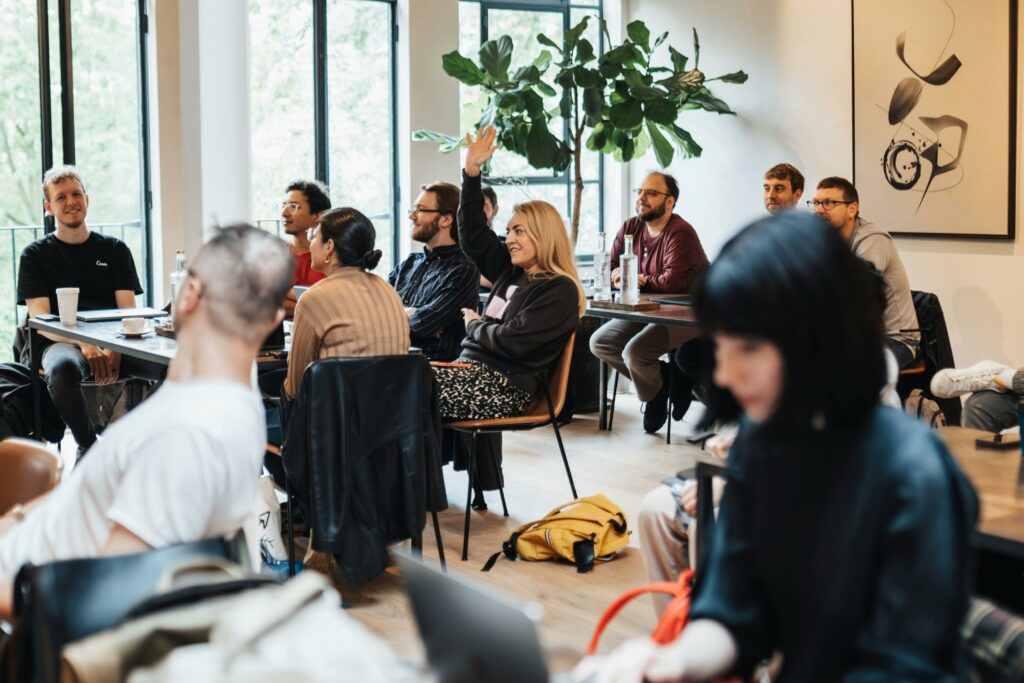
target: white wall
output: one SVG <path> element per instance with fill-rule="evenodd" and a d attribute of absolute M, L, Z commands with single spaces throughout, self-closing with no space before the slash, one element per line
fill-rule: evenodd
<path fill-rule="evenodd" d="M 153 285 L 154 303 L 161 304 L 167 295 L 168 275 L 174 270 L 175 251 L 182 248 L 192 257 L 201 246 L 206 229 L 213 225 L 249 220 L 250 190 L 249 110 L 247 0 L 219 0 L 210 3 L 197 0 L 149 0 L 150 32 L 149 43 L 153 205 L 152 219 L 154 279 Z"/>
<path fill-rule="evenodd" d="M 810 195 L 818 179 L 828 175 L 852 176 L 851 58 L 850 5 L 849 0 L 718 0 L 711 2 L 672 0 L 626 0 L 626 20 L 641 19 L 658 30 L 670 30 L 669 43 L 692 55 L 690 27 L 696 27 L 701 37 L 701 70 L 712 76 L 743 69 L 751 76 L 745 85 L 716 84 L 713 91 L 736 109 L 738 117 L 723 117 L 701 112 L 686 112 L 679 120 L 705 149 L 701 159 L 674 162 L 670 170 L 681 184 L 680 213 L 694 224 L 710 257 L 716 255 L 725 240 L 750 220 L 763 215 L 761 188 L 764 170 L 783 160 L 798 166 L 806 176 Z M 987 357 L 1016 366 L 1024 365 L 1024 318 L 1019 293 L 1024 290 L 1024 246 L 1019 236 L 1014 243 L 900 238 L 897 243 L 914 289 L 937 292 L 943 306 L 957 363 L 962 366 Z M 633 182 L 656 165 L 652 156 L 629 167 Z M 1018 199 L 1017 233 L 1024 231 Z M 871 216 L 870 207 L 862 206 L 865 215 Z M 1021 176 L 1018 145 L 1018 181 Z"/>

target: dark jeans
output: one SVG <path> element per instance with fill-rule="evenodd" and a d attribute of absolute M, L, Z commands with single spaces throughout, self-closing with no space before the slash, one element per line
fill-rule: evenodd
<path fill-rule="evenodd" d="M 895 355 L 899 369 L 904 369 L 913 363 L 916 357 L 916 352 L 905 344 L 890 338 L 887 341 L 890 349 Z"/>
<path fill-rule="evenodd" d="M 679 414 L 684 415 L 689 406 L 695 391 L 699 397 L 703 397 L 703 388 L 702 383 L 708 380 L 708 369 L 707 364 L 713 353 L 710 347 L 710 341 L 708 337 L 701 335 L 682 344 L 675 352 L 673 356 L 674 363 L 678 371 L 673 379 L 673 401 Z"/>
<path fill-rule="evenodd" d="M 41 364 L 49 392 L 54 405 L 67 426 L 71 431 L 81 451 L 87 450 L 96 440 L 96 429 L 89 418 L 82 389 L 82 383 L 91 376 L 91 370 L 79 347 L 66 343 L 54 343 L 43 352 Z M 120 362 L 119 377 L 158 381 L 162 380 L 167 372 L 165 366 L 123 355 Z"/>

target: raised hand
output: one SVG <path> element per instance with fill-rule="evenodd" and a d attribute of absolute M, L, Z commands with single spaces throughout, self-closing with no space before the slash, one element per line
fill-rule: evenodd
<path fill-rule="evenodd" d="M 497 147 L 495 143 L 497 132 L 493 126 L 478 129 L 475 140 L 470 132 L 466 134 L 467 151 L 464 169 L 467 176 L 475 177 L 480 174 L 482 166 L 491 158 Z"/>

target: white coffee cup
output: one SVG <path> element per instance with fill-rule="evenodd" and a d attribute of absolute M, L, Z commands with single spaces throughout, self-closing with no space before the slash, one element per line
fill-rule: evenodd
<path fill-rule="evenodd" d="M 140 334 L 145 330 L 146 322 L 145 318 L 133 317 L 121 319 L 121 332 L 129 334 Z"/>
<path fill-rule="evenodd" d="M 79 292 L 79 288 L 75 287 L 56 288 L 56 295 L 57 299 L 59 316 L 61 324 L 67 327 L 73 327 L 77 325 L 77 313 Z"/>

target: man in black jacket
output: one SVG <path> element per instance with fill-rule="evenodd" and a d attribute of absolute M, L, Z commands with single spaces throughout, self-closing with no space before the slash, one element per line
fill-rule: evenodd
<path fill-rule="evenodd" d="M 423 186 L 413 208 L 409 211 L 412 239 L 424 243 L 424 250 L 410 255 L 390 273 L 388 280 L 401 297 L 409 317 L 411 342 L 432 360 L 451 360 L 458 355 L 465 330 L 460 309 L 476 307 L 480 274 L 478 269 L 459 247 L 454 229 L 459 203 L 459 188 L 449 183 L 438 182 Z"/>

